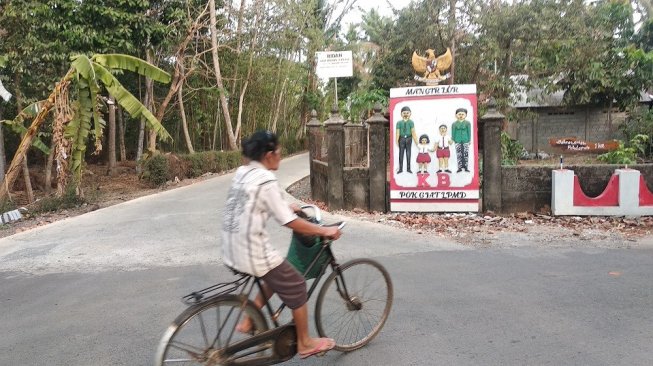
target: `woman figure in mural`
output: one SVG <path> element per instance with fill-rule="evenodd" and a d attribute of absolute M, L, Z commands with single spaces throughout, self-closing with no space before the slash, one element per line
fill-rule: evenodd
<path fill-rule="evenodd" d="M 410 119 L 411 115 L 411 111 L 408 106 L 404 106 L 401 110 L 402 120 L 396 124 L 396 139 L 399 149 L 399 166 L 397 173 L 403 173 L 403 165 L 404 153 L 406 157 L 407 172 L 412 173 L 410 166 L 411 158 L 411 151 L 413 140 L 416 144 L 418 143 L 415 131 L 414 130 L 414 122 Z"/>
<path fill-rule="evenodd" d="M 419 173 L 426 174 L 427 172 L 428 165 L 431 161 L 431 158 L 429 152 L 434 150 L 429 149 L 430 140 L 427 134 L 422 134 L 419 138 L 419 142 L 417 145 L 418 149 L 418 153 L 416 161 L 418 165 Z"/>
<path fill-rule="evenodd" d="M 437 173 L 441 173 L 443 170 L 447 173 L 451 173 L 448 167 L 448 163 L 450 156 L 450 146 L 453 142 L 447 133 L 447 126 L 443 124 L 439 126 L 439 130 L 440 136 L 434 145 L 435 152 L 438 159 L 438 169 Z"/>
<path fill-rule="evenodd" d="M 455 111 L 456 120 L 452 125 L 452 139 L 456 144 L 456 153 L 458 165 L 458 173 L 463 172 L 461 171 L 469 172 L 468 166 L 469 150 L 469 146 L 471 139 L 471 123 L 466 120 L 467 114 L 467 109 L 463 108 L 460 108 Z"/>

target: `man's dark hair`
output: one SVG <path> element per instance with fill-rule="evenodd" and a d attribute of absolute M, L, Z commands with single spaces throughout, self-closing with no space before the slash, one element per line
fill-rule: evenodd
<path fill-rule="evenodd" d="M 275 151 L 278 146 L 278 139 L 275 134 L 268 130 L 260 130 L 251 135 L 250 137 L 243 140 L 242 145 L 242 155 L 252 160 L 261 161 L 265 154 L 270 151 Z"/>
<path fill-rule="evenodd" d="M 404 106 L 401 110 L 402 113 L 405 111 L 411 112 L 410 108 L 408 106 Z"/>
<path fill-rule="evenodd" d="M 460 112 L 464 112 L 466 114 L 468 113 L 467 109 L 463 108 L 458 108 L 455 113 L 456 114 Z"/>

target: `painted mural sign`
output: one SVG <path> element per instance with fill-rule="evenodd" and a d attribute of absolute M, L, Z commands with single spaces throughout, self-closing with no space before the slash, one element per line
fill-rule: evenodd
<path fill-rule="evenodd" d="M 477 137 L 477 106 L 476 85 L 467 84 L 400 88 L 390 89 L 390 158 L 391 163 L 390 206 L 391 211 L 427 212 L 477 212 L 479 208 L 478 144 Z"/>
<path fill-rule="evenodd" d="M 596 142 L 590 142 L 575 138 L 576 137 L 566 137 L 562 138 L 555 138 L 549 139 L 550 146 L 559 148 L 569 153 L 575 152 L 579 152 L 600 153 L 615 150 L 619 147 L 619 142 L 614 140 L 610 141 Z"/>

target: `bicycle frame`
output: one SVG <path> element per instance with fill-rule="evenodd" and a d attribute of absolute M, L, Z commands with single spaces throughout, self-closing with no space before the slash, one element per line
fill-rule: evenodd
<path fill-rule="evenodd" d="M 334 272 L 341 274 L 340 266 L 336 261 L 331 248 L 332 241 L 323 242 L 321 249 L 307 268 L 303 276 L 310 272 L 317 264 L 317 262 L 321 255 L 326 251 L 327 255 L 329 259 L 323 265 L 317 277 L 313 281 L 307 293 L 308 298 L 310 299 L 312 294 L 315 290 L 323 277 L 326 273 L 326 269 L 330 266 Z M 279 327 L 278 320 L 281 313 L 286 306 L 283 302 L 273 313 L 270 303 L 266 300 L 265 304 L 268 314 L 274 323 L 275 327 Z M 344 299 L 349 299 L 349 296 L 344 297 L 339 283 L 337 281 L 338 291 Z M 260 291 L 262 291 L 262 286 L 258 278 L 254 278 Z M 343 288 L 346 296 L 346 289 L 344 281 L 341 277 L 338 277 L 342 283 Z"/>
<path fill-rule="evenodd" d="M 252 347 L 271 341 L 279 339 L 288 331 L 287 335 L 296 339 L 296 333 L 293 322 L 285 325 L 280 325 L 278 320 L 281 313 L 286 306 L 283 302 L 274 312 L 269 302 L 264 295 L 265 307 L 269 317 L 273 324 L 272 328 L 264 332 L 251 337 L 228 346 L 224 350 L 224 355 L 232 355 Z M 326 251 L 327 255 L 329 259 L 323 264 L 319 274 L 314 280 L 307 293 L 309 299 L 315 290 L 323 277 L 326 273 L 326 269 L 330 266 L 334 272 L 341 274 L 340 266 L 337 262 L 330 247 L 332 241 L 328 241 L 322 244 L 322 247 L 315 259 L 309 265 L 305 273 L 309 273 L 317 263 L 319 257 Z M 296 353 L 296 346 L 290 348 L 281 355 L 276 352 L 272 355 L 239 363 L 239 365 L 268 365 L 285 361 L 293 357 Z M 243 304 L 238 315 L 238 320 L 242 315 L 245 306 L 256 286 L 263 295 L 263 286 L 260 279 L 252 276 L 239 286 L 242 289 L 238 295 L 243 299 Z M 345 282 L 342 276 L 337 276 L 336 281 L 337 289 L 341 297 L 348 302 L 350 306 L 356 307 L 348 294 Z M 261 350 L 254 350 L 246 354 L 249 355 L 259 352 Z M 229 342 L 234 330 L 232 330 L 227 343 Z"/>

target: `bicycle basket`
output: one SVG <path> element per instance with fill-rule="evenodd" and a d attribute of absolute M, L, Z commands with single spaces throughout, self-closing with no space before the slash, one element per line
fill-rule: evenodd
<path fill-rule="evenodd" d="M 308 236 L 293 232 L 290 245 L 288 251 L 287 258 L 288 262 L 307 279 L 311 279 L 316 278 L 319 274 L 323 264 L 329 259 L 326 251 L 323 251 L 313 268 L 307 274 L 307 269 L 319 253 L 322 247 L 321 242 L 322 244 L 321 238 L 316 236 Z M 308 220 L 314 223 L 319 223 L 315 218 L 307 217 L 303 212 L 298 214 L 299 216 Z"/>

